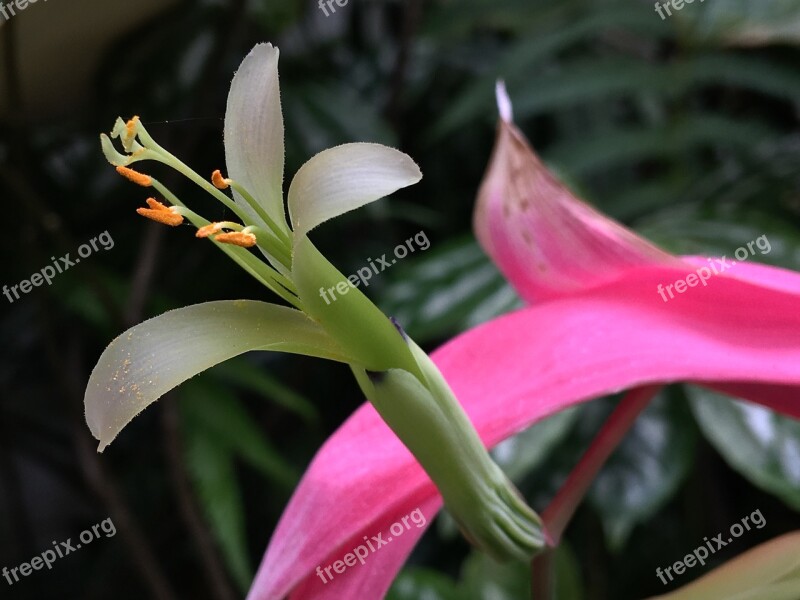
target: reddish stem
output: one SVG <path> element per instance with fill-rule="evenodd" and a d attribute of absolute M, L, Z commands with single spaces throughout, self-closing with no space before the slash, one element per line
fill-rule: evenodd
<path fill-rule="evenodd" d="M 542 517 L 548 537 L 548 545 L 554 548 L 559 544 L 563 533 L 601 468 L 625 436 L 639 415 L 663 386 L 654 385 L 634 389 L 626 393 L 569 476 L 555 497 L 543 512 Z M 532 565 L 532 599 L 537 600 L 546 600 L 552 597 L 552 576 L 548 576 L 544 573 L 552 562 L 550 555 L 552 550 L 548 549 L 545 553 L 534 558 Z"/>

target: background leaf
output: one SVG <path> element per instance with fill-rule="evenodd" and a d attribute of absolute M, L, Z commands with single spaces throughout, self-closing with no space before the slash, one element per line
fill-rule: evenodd
<path fill-rule="evenodd" d="M 800 7 L 792 0 L 761 0 L 757 2 L 749 2 L 745 0 L 722 0 L 700 5 L 691 11 L 679 11 L 675 16 L 682 26 L 688 39 L 695 42 L 751 46 L 780 42 L 796 44 L 800 43 Z"/>
<path fill-rule="evenodd" d="M 703 433 L 731 467 L 735 469 L 755 485 L 778 497 L 796 510 L 800 510 L 800 422 L 781 416 L 764 407 L 747 402 L 735 400 L 703 388 L 692 386 L 687 388 L 692 410 Z"/>
<path fill-rule="evenodd" d="M 181 406 L 184 416 L 192 426 L 201 427 L 221 445 L 258 470 L 271 481 L 287 489 L 291 489 L 299 479 L 299 475 L 280 455 L 270 444 L 261 430 L 236 397 L 222 387 L 212 384 L 198 385 L 195 379 L 187 383 L 182 389 L 183 399 Z"/>
<path fill-rule="evenodd" d="M 427 251 L 423 257 L 406 263 L 393 274 L 397 279 L 382 293 L 381 307 L 385 313 L 394 316 L 414 339 L 423 342 L 477 325 L 501 314 L 522 306 L 522 302 L 500 273 L 473 239 L 465 239 Z"/>
<path fill-rule="evenodd" d="M 233 455 L 227 447 L 199 428 L 191 428 L 187 434 L 185 444 L 186 462 L 203 509 L 229 569 L 240 590 L 246 591 L 254 574 L 247 549 L 244 510 L 241 491 L 236 477 Z"/>

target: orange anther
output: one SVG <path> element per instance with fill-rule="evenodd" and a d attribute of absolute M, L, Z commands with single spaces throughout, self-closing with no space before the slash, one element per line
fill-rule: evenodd
<path fill-rule="evenodd" d="M 138 208 L 136 212 L 140 215 L 163 224 L 171 226 L 179 226 L 184 220 L 182 215 L 178 213 L 176 207 L 168 207 L 153 198 L 148 198 L 146 201 L 150 208 Z"/>
<path fill-rule="evenodd" d="M 225 178 L 221 174 L 220 170 L 216 170 L 212 173 L 211 180 L 213 185 L 218 189 L 223 190 L 228 188 L 229 184 Z"/>
<path fill-rule="evenodd" d="M 244 232 L 231 232 L 227 233 L 222 233 L 216 236 L 214 240 L 221 243 L 226 243 L 246 248 L 250 248 L 256 244 L 256 237 L 252 233 Z"/>
<path fill-rule="evenodd" d="M 168 207 L 155 199 L 151 197 L 146 200 L 146 202 L 150 208 L 150 209 L 154 210 L 158 210 L 165 211 L 170 209 Z"/>
<path fill-rule="evenodd" d="M 196 235 L 197 238 L 205 238 L 213 234 L 217 233 L 223 229 L 223 223 L 212 223 L 202 227 L 197 230 Z"/>
<path fill-rule="evenodd" d="M 133 182 L 144 187 L 150 187 L 152 184 L 152 178 L 149 176 L 138 172 L 132 169 L 122 166 L 117 166 L 116 171 L 121 175 Z"/>

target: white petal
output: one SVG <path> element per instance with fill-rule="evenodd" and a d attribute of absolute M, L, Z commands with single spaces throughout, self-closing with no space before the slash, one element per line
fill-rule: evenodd
<path fill-rule="evenodd" d="M 244 60 L 233 78 L 227 102 L 224 129 L 224 138 L 228 176 L 237 181 L 262 205 L 270 216 L 282 227 L 286 227 L 282 188 L 284 161 L 284 130 L 278 78 L 278 63 L 279 51 L 270 44 L 260 44 L 255 46 Z M 255 215 L 249 206 L 238 194 L 234 193 L 238 203 L 245 207 L 249 214 Z M 261 219 L 254 217 L 256 223 L 261 223 Z"/>
<path fill-rule="evenodd" d="M 379 144 L 365 143 L 354 143 L 335 147 L 321 152 L 304 164 L 296 174 L 289 189 L 288 200 L 293 229 L 296 235 L 304 235 L 318 225 L 332 218 L 384 197 L 399 189 L 417 183 L 423 177 L 418 167 L 409 156 L 399 151 Z"/>
<path fill-rule="evenodd" d="M 273 350 L 299 353 L 346 361 L 338 347 L 321 328 L 298 310 L 257 301 L 239 300 L 210 302 L 173 310 L 135 326 L 112 341 L 102 354 L 89 379 L 84 401 L 87 423 L 92 433 L 100 442 L 99 451 L 103 450 L 134 417 L 168 391 L 197 374 L 221 362 L 250 350 Z"/>

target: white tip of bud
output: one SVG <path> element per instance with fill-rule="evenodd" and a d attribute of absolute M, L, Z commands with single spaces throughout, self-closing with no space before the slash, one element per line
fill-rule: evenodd
<path fill-rule="evenodd" d="M 496 99 L 499 113 L 502 120 L 509 123 L 513 121 L 513 108 L 503 80 L 498 80 L 496 83 Z"/>

